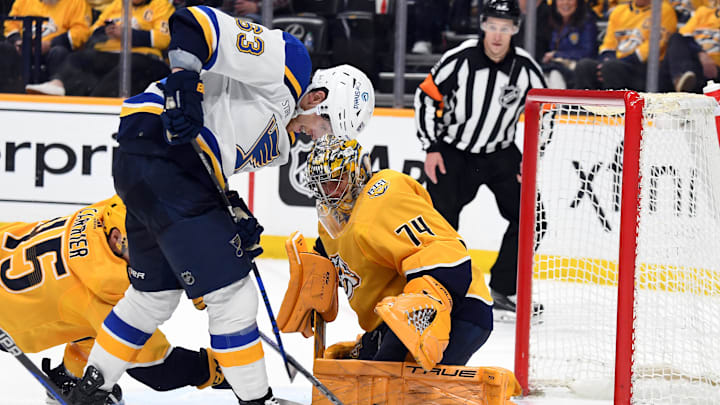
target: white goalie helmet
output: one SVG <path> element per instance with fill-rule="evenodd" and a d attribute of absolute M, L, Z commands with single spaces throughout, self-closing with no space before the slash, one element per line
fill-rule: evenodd
<path fill-rule="evenodd" d="M 327 98 L 311 110 L 300 111 L 301 114 L 315 113 L 319 115 L 327 115 L 330 119 L 331 126 L 335 136 L 345 139 L 355 139 L 366 127 L 373 113 L 375 104 L 374 89 L 370 80 L 361 70 L 349 65 L 341 65 L 327 69 L 318 69 L 314 75 L 305 93 L 322 88 L 327 89 Z"/>

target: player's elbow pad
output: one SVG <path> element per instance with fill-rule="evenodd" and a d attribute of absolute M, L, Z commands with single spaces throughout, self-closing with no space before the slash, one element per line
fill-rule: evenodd
<path fill-rule="evenodd" d="M 430 370 L 442 359 L 443 353 L 449 342 L 449 337 L 451 322 L 450 315 L 453 303 L 451 296 L 447 289 L 433 277 L 425 275 L 414 279 L 407 283 L 401 295 L 383 298 L 376 306 L 375 310 L 378 314 L 403 343 L 419 364 L 426 370 Z"/>

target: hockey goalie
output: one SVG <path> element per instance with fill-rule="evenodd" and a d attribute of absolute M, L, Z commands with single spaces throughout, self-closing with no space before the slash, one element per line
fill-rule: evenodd
<path fill-rule="evenodd" d="M 314 374 L 345 403 L 433 403 L 510 404 L 509 397 L 519 394 L 519 385 L 510 371 L 497 367 L 470 367 L 464 366 L 475 351 L 485 343 L 492 331 L 492 301 L 482 274 L 472 267 L 470 257 L 462 239 L 434 208 L 425 188 L 408 176 L 390 169 L 371 174 L 369 160 L 356 140 L 344 140 L 328 135 L 317 141 L 309 155 L 305 172 L 307 185 L 316 200 L 319 222 L 319 237 L 310 253 L 302 236 L 296 232 L 286 242 L 291 277 L 277 320 L 283 332 L 301 332 L 305 337 L 316 336 Z M 338 312 L 337 286 L 342 286 L 363 330 L 357 341 L 336 343 L 325 349 L 324 322 L 333 322 Z M 313 404 L 327 401 L 314 391 Z"/>

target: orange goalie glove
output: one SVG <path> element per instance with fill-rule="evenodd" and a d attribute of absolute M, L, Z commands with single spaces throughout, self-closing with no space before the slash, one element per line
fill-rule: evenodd
<path fill-rule="evenodd" d="M 375 306 L 375 311 L 404 344 L 420 366 L 429 371 L 442 359 L 443 353 L 448 344 L 451 321 L 450 314 L 452 307 L 452 299 L 447 289 L 434 278 L 430 276 L 424 276 L 410 281 L 399 296 L 386 297 Z"/>

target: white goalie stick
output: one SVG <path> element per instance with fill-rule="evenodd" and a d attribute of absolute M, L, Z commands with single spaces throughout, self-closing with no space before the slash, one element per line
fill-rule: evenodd
<path fill-rule="evenodd" d="M 63 395 L 55 384 L 50 380 L 48 376 L 35 365 L 15 343 L 13 339 L 4 330 L 0 328 L 0 349 L 9 353 L 15 357 L 27 370 L 27 371 L 43 385 L 49 394 L 53 396 L 55 400 L 57 400 L 60 405 L 71 405 L 68 399 Z"/>

